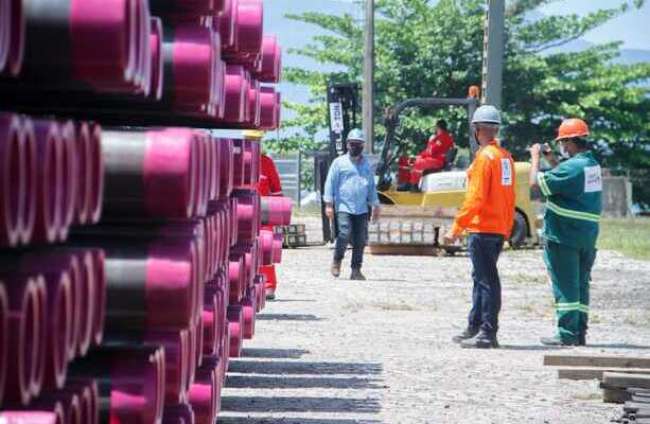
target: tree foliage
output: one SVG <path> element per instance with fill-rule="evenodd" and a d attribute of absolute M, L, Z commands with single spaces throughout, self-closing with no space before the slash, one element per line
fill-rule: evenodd
<path fill-rule="evenodd" d="M 533 142 L 552 138 L 561 119 L 569 116 L 582 117 L 591 124 L 594 139 L 613 146 L 626 146 L 611 149 L 615 154 L 607 159 L 613 165 L 627 167 L 647 166 L 650 135 L 650 63 L 627 65 L 617 63 L 621 43 L 595 45 L 578 52 L 564 52 L 557 48 L 581 36 L 615 17 L 641 6 L 643 0 L 623 1 L 618 7 L 598 10 L 583 16 L 572 14 L 531 19 L 531 11 L 553 0 L 514 0 L 508 2 L 503 102 L 505 125 L 502 136 L 516 156 L 523 158 L 526 146 Z M 486 1 L 482 0 L 376 0 L 376 83 L 375 81 L 378 133 L 381 137 L 381 118 L 383 109 L 410 97 L 465 97 L 469 85 L 480 85 Z M 337 16 L 310 12 L 298 15 L 287 15 L 291 19 L 312 24 L 324 30 L 322 34 L 313 37 L 307 45 L 289 52 L 310 58 L 321 64 L 337 65 L 338 72 L 285 68 L 285 80 L 310 87 L 311 99 L 308 104 L 286 103 L 296 113 L 296 117 L 284 122 L 285 127 L 294 127 L 312 139 L 327 126 L 325 97 L 327 81 L 362 81 L 362 24 L 349 14 Z M 418 150 L 431 132 L 435 118 L 446 117 L 460 145 L 467 145 L 467 118 L 463 109 L 411 111 L 402 122 L 401 136 L 413 142 L 411 151 Z M 642 153 L 631 156 L 630 151 Z"/>

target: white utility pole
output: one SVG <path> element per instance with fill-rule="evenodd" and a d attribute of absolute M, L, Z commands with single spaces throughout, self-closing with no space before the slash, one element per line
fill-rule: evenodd
<path fill-rule="evenodd" d="M 374 153 L 374 65 L 375 61 L 374 52 L 374 0 L 366 0 L 365 7 L 364 54 L 363 75 L 362 112 L 363 130 L 366 136 L 367 140 L 365 149 L 367 153 Z"/>

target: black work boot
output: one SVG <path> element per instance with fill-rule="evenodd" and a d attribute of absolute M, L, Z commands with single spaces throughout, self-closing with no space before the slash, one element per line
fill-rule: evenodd
<path fill-rule="evenodd" d="M 331 268 L 331 274 L 335 277 L 339 277 L 341 272 L 341 261 L 337 261 L 335 259 L 332 263 Z"/>
<path fill-rule="evenodd" d="M 478 327 L 474 327 L 468 326 L 463 332 L 457 335 L 452 338 L 452 341 L 459 344 L 465 340 L 466 340 L 470 339 L 474 337 L 479 333 L 479 329 Z"/>
<path fill-rule="evenodd" d="M 480 331 L 476 337 L 462 341 L 460 346 L 463 348 L 472 348 L 483 349 L 498 348 L 499 346 L 497 339 L 496 334 L 491 334 L 484 331 Z"/>
<path fill-rule="evenodd" d="M 366 281 L 366 277 L 362 274 L 360 269 L 352 269 L 351 273 L 350 280 L 362 281 Z"/>
<path fill-rule="evenodd" d="M 546 346 L 558 346 L 556 347 L 565 346 L 575 346 L 579 345 L 579 341 L 574 341 L 562 340 L 557 334 L 556 336 L 550 337 L 542 337 L 540 340 L 541 343 Z"/>

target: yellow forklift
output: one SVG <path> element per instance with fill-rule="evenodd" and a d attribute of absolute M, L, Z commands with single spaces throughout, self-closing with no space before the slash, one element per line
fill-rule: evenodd
<path fill-rule="evenodd" d="M 400 115 L 411 109 L 418 108 L 465 107 L 469 122 L 480 102 L 474 95 L 466 98 L 422 98 L 408 99 L 387 110 L 384 119 L 386 135 L 376 171 L 380 201 L 383 205 L 381 221 L 371 225 L 369 231 L 369 240 L 370 252 L 374 254 L 413 254 L 418 255 L 429 254 L 440 248 L 450 253 L 460 250 L 461 245 L 449 246 L 443 245 L 441 236 L 451 225 L 458 209 L 464 201 L 466 189 L 466 170 L 454 166 L 457 150 L 452 148 L 447 156 L 447 167 L 440 172 L 423 174 L 418 192 L 398 190 L 395 176 L 397 172 L 398 160 L 413 142 L 398 141 L 396 136 L 400 123 Z M 517 162 L 515 166 L 516 176 L 516 211 L 510 245 L 515 248 L 538 243 L 538 230 L 541 224 L 538 214 L 540 204 L 532 200 L 528 182 L 530 166 L 529 162 Z M 470 160 L 478 148 L 472 132 L 469 132 Z"/>

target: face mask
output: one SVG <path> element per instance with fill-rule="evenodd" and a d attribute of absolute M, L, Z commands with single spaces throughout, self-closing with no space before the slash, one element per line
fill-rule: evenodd
<path fill-rule="evenodd" d="M 349 146 L 349 150 L 350 156 L 355 157 L 359 157 L 363 152 L 363 145 L 359 144 L 353 144 Z"/>
<path fill-rule="evenodd" d="M 566 150 L 563 143 L 560 143 L 559 145 L 559 149 L 560 157 L 564 159 L 568 158 L 569 156 L 569 155 Z"/>

